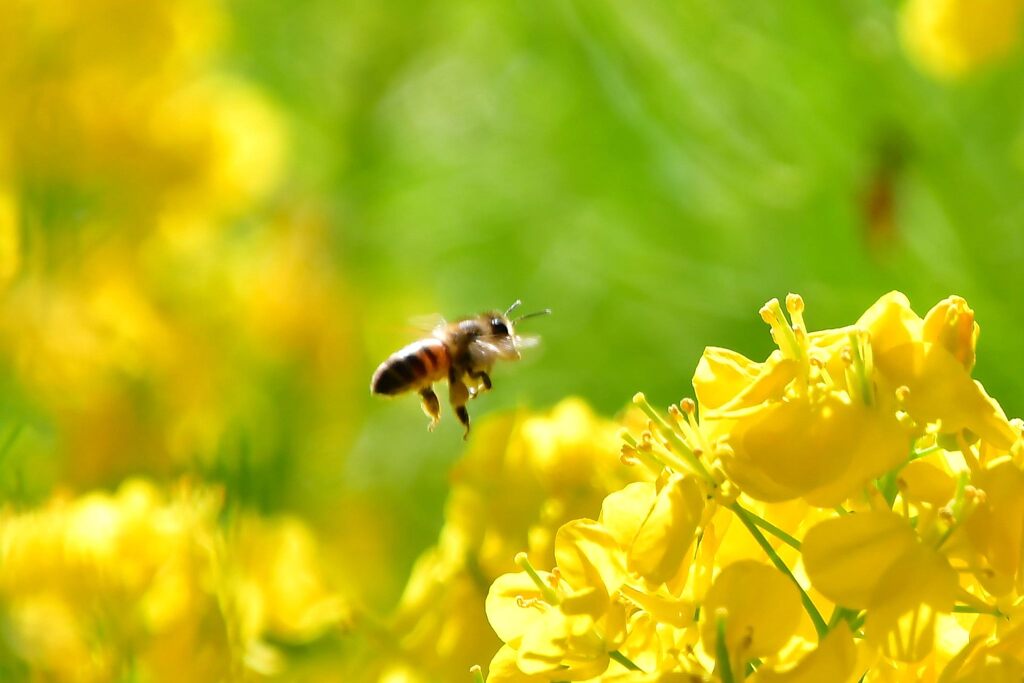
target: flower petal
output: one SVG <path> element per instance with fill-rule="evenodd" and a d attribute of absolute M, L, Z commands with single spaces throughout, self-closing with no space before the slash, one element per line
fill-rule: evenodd
<path fill-rule="evenodd" d="M 802 544 L 803 561 L 808 577 L 815 588 L 830 599 L 846 607 L 861 609 L 867 607 L 881 579 L 892 564 L 916 543 L 913 531 L 904 519 L 890 512 L 879 511 L 847 515 L 819 523 L 808 532 Z"/>
<path fill-rule="evenodd" d="M 653 506 L 637 533 L 629 550 L 629 569 L 638 573 L 653 584 L 660 584 L 668 581 L 678 572 L 687 550 L 691 546 L 696 528 L 704 509 L 704 500 L 699 486 L 693 478 L 674 474 L 662 482 Z"/>
<path fill-rule="evenodd" d="M 599 521 L 608 531 L 620 547 L 629 548 L 637 532 L 651 511 L 657 495 L 657 491 L 654 482 L 632 482 L 619 491 L 611 493 L 603 500 Z"/>
<path fill-rule="evenodd" d="M 505 574 L 498 577 L 491 586 L 485 601 L 485 612 L 490 623 L 495 632 L 502 641 L 516 648 L 524 635 L 551 607 L 543 603 L 543 595 L 526 572 Z M 550 574 L 546 572 L 537 572 L 545 582 L 550 579 Z"/>
<path fill-rule="evenodd" d="M 625 577 L 625 560 L 624 553 L 608 530 L 598 523 L 591 520 L 581 519 L 564 524 L 557 532 L 555 542 L 555 558 L 562 577 L 575 591 L 588 587 L 600 588 L 606 596 L 617 591 Z"/>
<path fill-rule="evenodd" d="M 855 679 L 862 672 L 855 670 L 857 655 L 850 629 L 845 622 L 840 622 L 819 644 L 817 648 L 805 656 L 792 668 L 781 673 L 766 667 L 761 667 L 750 680 L 753 683 L 818 683 L 824 681 L 831 683 L 845 683 Z"/>
<path fill-rule="evenodd" d="M 799 592 L 792 582 L 775 568 L 752 560 L 746 560 L 734 563 L 723 569 L 706 595 L 702 611 L 702 636 L 707 650 L 713 652 L 717 641 L 716 614 L 721 610 L 725 611 L 725 632 L 730 655 L 743 661 L 776 653 L 789 639 L 796 630 L 802 613 Z"/>

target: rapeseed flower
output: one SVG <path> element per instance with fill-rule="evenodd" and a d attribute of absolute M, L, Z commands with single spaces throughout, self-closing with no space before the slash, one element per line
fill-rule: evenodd
<path fill-rule="evenodd" d="M 870 348 L 864 344 L 863 334 L 854 328 L 808 333 L 803 321 L 803 301 L 793 295 L 786 300 L 793 323 L 787 322 L 777 299 L 770 302 L 760 311 L 780 348 L 763 363 L 752 362 L 732 352 L 711 349 L 704 354 L 693 383 L 699 400 L 711 399 L 700 420 L 717 439 L 718 454 L 726 474 L 754 499 L 780 502 L 798 497 L 825 508 L 841 502 L 866 482 L 905 460 L 910 437 L 890 408 L 896 399 L 879 393 L 867 375 L 871 372 Z"/>
<path fill-rule="evenodd" d="M 400 602 L 387 625 L 398 645 L 398 653 L 386 653 L 383 677 L 406 681 L 459 680 L 474 663 L 489 661 L 501 642 L 489 628 L 484 606 L 489 587 L 499 576 L 519 569 L 512 559 L 524 548 L 530 561 L 540 567 L 555 564 L 557 536 L 565 523 L 600 508 L 603 497 L 635 478 L 636 471 L 617 460 L 620 428 L 613 421 L 601 419 L 580 399 L 566 399 L 545 413 L 532 413 L 524 410 L 482 421 L 467 452 L 451 473 L 452 486 L 445 508 L 445 521 L 436 546 L 425 551 L 416 562 Z M 509 664 L 504 653 L 493 665 Z"/>
<path fill-rule="evenodd" d="M 487 617 L 504 644 L 491 661 L 488 681 L 751 681 L 784 683 L 820 681 L 1013 680 L 1019 679 L 1024 525 L 1021 422 L 1010 420 L 972 377 L 979 328 L 965 300 L 950 296 L 919 319 L 901 293 L 887 294 L 849 327 L 820 331 L 806 329 L 801 298 L 787 297 L 788 321 L 778 300 L 761 309 L 779 348 L 761 363 L 726 349 L 706 349 L 694 377 L 695 398 L 670 407 L 667 418 L 637 396 L 646 423 L 633 414 L 624 421 L 640 435 L 625 434 L 620 458 L 636 470 L 636 479 L 605 496 L 598 514 L 565 523 L 556 536 L 554 569 L 539 572 L 522 552 L 517 558 L 522 570 L 495 579 L 487 600 Z"/>
<path fill-rule="evenodd" d="M 124 482 L 114 493 L 93 492 L 77 497 L 59 496 L 42 508 L 25 511 L 4 510 L 0 519 L 0 611 L 6 624 L 3 668 L 21 666 L 55 681 L 107 681 L 132 673 L 147 680 L 215 681 L 243 677 L 248 672 L 279 674 L 287 670 L 288 658 L 270 643 L 306 644 L 349 622 L 347 603 L 327 586 L 317 559 L 312 533 L 296 519 L 263 519 L 242 513 L 235 528 L 223 525 L 224 501 L 220 491 L 183 482 L 168 492 L 141 478 Z"/>

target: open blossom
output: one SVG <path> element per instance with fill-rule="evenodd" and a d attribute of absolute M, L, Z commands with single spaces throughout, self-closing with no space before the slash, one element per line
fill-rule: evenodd
<path fill-rule="evenodd" d="M 528 566 L 526 558 L 520 559 L 527 570 L 516 574 L 506 574 L 496 580 L 489 592 L 486 605 L 488 617 L 498 636 L 515 652 L 516 666 L 521 674 L 557 676 L 565 680 L 584 680 L 603 672 L 609 664 L 609 654 L 621 644 L 625 636 L 625 605 L 619 600 L 613 600 L 625 578 L 624 554 L 610 534 L 598 524 L 583 519 L 562 526 L 556 538 L 557 572 L 540 574 Z M 503 679 L 492 674 L 488 679 L 496 683 Z"/>
<path fill-rule="evenodd" d="M 693 381 L 702 409 L 702 422 L 724 447 L 720 451 L 724 471 L 749 495 L 760 500 L 779 501 L 800 497 L 822 507 L 838 504 L 865 483 L 906 460 L 910 434 L 898 421 L 893 409 L 896 398 L 878 391 L 869 377 L 870 351 L 855 328 L 808 333 L 803 321 L 803 303 L 792 296 L 787 303 L 793 320 L 791 327 L 776 300 L 768 303 L 762 311 L 780 348 L 763 363 L 756 363 L 731 352 L 712 349 L 706 351 Z"/>
<path fill-rule="evenodd" d="M 906 297 L 897 291 L 883 297 L 864 314 L 858 323 L 870 336 L 877 384 L 902 389 L 902 407 L 921 429 L 931 424 L 938 433 L 956 436 L 967 432 L 981 436 L 994 447 L 1006 450 L 1018 436 L 1000 407 L 971 376 L 979 330 L 973 312 L 961 297 L 951 297 L 937 304 L 922 319 L 913 312 Z"/>

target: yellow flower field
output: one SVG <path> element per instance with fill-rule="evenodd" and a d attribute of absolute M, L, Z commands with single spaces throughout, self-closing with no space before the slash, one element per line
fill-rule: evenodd
<path fill-rule="evenodd" d="M 619 683 L 1005 682 L 1024 680 L 1024 305 L 1024 205 L 1023 0 L 914 0 L 762 5 L 738 1 L 511 3 L 228 0 L 6 0 L 0 10 L 0 682 Z M 397 397 L 376 389 L 381 366 Z M 445 325 L 475 315 L 469 329 Z"/>

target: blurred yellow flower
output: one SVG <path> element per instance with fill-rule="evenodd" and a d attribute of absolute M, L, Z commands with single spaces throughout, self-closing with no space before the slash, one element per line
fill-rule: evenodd
<path fill-rule="evenodd" d="M 0 182 L 0 293 L 4 290 L 19 272 L 21 265 L 21 234 L 19 210 L 17 199 L 11 191 L 4 189 Z"/>
<path fill-rule="evenodd" d="M 461 678 L 472 664 L 486 664 L 500 644 L 487 622 L 483 607 L 489 586 L 500 576 L 517 568 L 512 559 L 524 547 L 535 564 L 548 567 L 556 562 L 556 532 L 564 523 L 598 508 L 603 497 L 640 473 L 619 462 L 619 429 L 615 423 L 598 418 L 581 399 L 566 399 L 546 413 L 517 412 L 482 420 L 463 459 L 455 466 L 438 545 L 424 553 L 415 565 L 390 626 L 411 663 L 400 667 L 407 681 L 428 681 Z"/>
<path fill-rule="evenodd" d="M 1006 56 L 1018 45 L 1021 28 L 1021 21 L 1024 4 L 1021 0 L 908 0 L 902 9 L 901 24 L 901 36 L 910 55 L 923 69 L 940 78 L 961 77 L 983 66 Z"/>
<path fill-rule="evenodd" d="M 59 192 L 92 198 L 88 210 L 103 222 L 111 220 L 131 235 L 153 228 L 165 213 L 197 215 L 210 222 L 246 208 L 270 188 L 281 169 L 284 131 L 278 117 L 260 93 L 243 83 L 219 75 L 212 64 L 225 19 L 216 5 L 200 2 L 159 0 L 147 5 L 145 11 L 125 0 L 87 0 L 70 6 L 50 0 L 29 3 L 18 1 L 8 8 L 0 35 L 0 94 L 7 105 L 0 117 L 0 147 L 8 151 L 0 183 L 31 184 L 35 197 Z"/>
<path fill-rule="evenodd" d="M 267 641 L 305 643 L 346 622 L 347 610 L 340 597 L 327 589 L 316 563 L 314 540 L 304 525 L 293 519 L 265 520 L 243 515 L 235 532 L 221 525 L 222 503 L 219 492 L 182 483 L 168 495 L 145 480 L 128 480 L 113 494 L 94 492 L 75 498 L 58 498 L 42 509 L 26 512 L 4 511 L 0 520 L 0 611 L 7 614 L 11 655 L 35 672 L 57 681 L 106 681 L 133 671 L 149 680 L 220 681 L 267 661 L 251 655 L 268 649 Z M 271 660 L 284 667 L 287 660 L 279 654 Z"/>
<path fill-rule="evenodd" d="M 288 439 L 294 439 L 293 463 L 317 472 L 346 436 L 350 410 L 292 412 L 303 424 L 267 419 L 277 411 L 270 397 L 295 404 L 298 397 L 318 406 L 338 406 L 350 375 L 352 346 L 346 292 L 331 263 L 325 219 L 314 207 L 266 205 L 284 175 L 288 134 L 282 116 L 263 90 L 223 68 L 220 53 L 226 21 L 224 6 L 193 0 L 156 0 L 142 8 L 124 0 L 85 0 L 79 3 L 14 1 L 0 30 L 0 202 L 0 277 L 2 350 L 16 387 L 39 415 L 42 428 L 54 430 L 52 479 L 84 486 L 107 485 L 132 474 L 169 474 L 194 461 L 207 468 L 232 445 L 226 442 L 243 430 L 260 447 L 252 456 L 261 468 Z M 296 396 L 284 397 L 279 384 L 294 369 Z"/>

